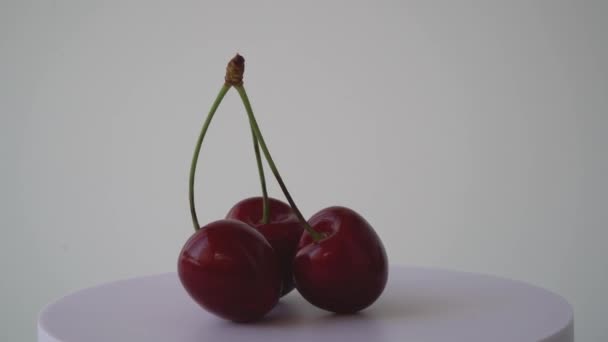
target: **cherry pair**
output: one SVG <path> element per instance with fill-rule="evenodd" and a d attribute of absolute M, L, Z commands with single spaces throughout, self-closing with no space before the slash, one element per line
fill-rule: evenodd
<path fill-rule="evenodd" d="M 224 84 L 204 124 L 195 149 L 190 175 L 190 207 L 196 233 L 184 245 L 178 260 L 178 274 L 185 289 L 200 306 L 223 318 L 238 322 L 247 322 L 259 319 L 274 308 L 280 297 L 296 288 L 304 298 L 317 307 L 337 313 L 352 313 L 363 309 L 372 304 L 382 293 L 388 277 L 387 257 L 382 242 L 367 221 L 353 210 L 342 207 L 332 207 L 321 210 L 306 221 L 288 191 L 271 157 L 256 120 L 243 85 L 244 59 L 238 54 L 228 65 Z M 194 175 L 201 145 L 212 118 L 224 96 L 232 86 L 237 90 L 245 106 L 250 123 L 263 196 L 242 200 L 230 209 L 225 219 L 216 221 L 200 227 L 194 206 Z M 289 204 L 268 197 L 260 152 L 260 148 L 284 194 Z"/>

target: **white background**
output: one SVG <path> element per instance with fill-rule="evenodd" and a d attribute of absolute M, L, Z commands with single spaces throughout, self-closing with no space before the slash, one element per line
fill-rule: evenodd
<path fill-rule="evenodd" d="M 306 215 L 334 203 L 349 206 L 364 214 L 383 238 L 391 262 L 490 273 L 526 281 L 562 294 L 574 305 L 577 341 L 602 341 L 608 339 L 606 316 L 608 280 L 608 201 L 608 138 L 608 4 L 600 1 L 444 2 L 300 2 L 296 4 L 244 1 L 175 2 L 1 1 L 0 12 L 0 341 L 34 340 L 37 313 L 44 304 L 73 290 L 120 278 L 173 270 L 180 247 L 192 232 L 187 199 L 187 178 L 192 149 L 206 112 L 222 83 L 225 64 L 238 50 L 247 58 L 246 85 L 263 131 L 286 182 Z M 197 181 L 198 205 L 202 222 L 221 218 L 234 202 L 259 192 L 246 116 L 235 92 L 229 93 L 219 111 L 202 152 Z M 274 182 L 271 194 L 281 197 Z"/>

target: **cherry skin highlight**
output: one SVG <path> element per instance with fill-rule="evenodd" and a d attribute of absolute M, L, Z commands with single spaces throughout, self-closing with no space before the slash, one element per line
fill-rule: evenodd
<path fill-rule="evenodd" d="M 303 234 L 294 261 L 293 270 L 296 287 L 303 297 L 312 304 L 320 308 L 337 313 L 353 313 L 361 310 L 369 306 L 380 296 L 384 289 L 388 278 L 388 264 L 386 252 L 380 239 L 369 223 L 361 216 L 351 209 L 340 207 L 331 207 L 322 210 L 312 216 L 308 222 L 313 229 L 325 235 L 322 240 L 314 242 L 308 234 Z"/>
<path fill-rule="evenodd" d="M 252 226 L 262 234 L 270 244 L 276 253 L 280 267 L 283 286 L 282 297 L 294 289 L 294 285 L 292 271 L 292 265 L 299 241 L 304 229 L 293 211 L 289 205 L 279 200 L 272 198 L 268 198 L 268 203 L 270 210 L 270 216 L 267 224 L 262 223 L 263 197 L 251 197 L 243 200 L 234 205 L 227 214 L 226 218 L 238 220 L 246 223 Z"/>
<path fill-rule="evenodd" d="M 236 220 L 220 220 L 208 224 L 193 234 L 183 247 L 178 260 L 178 274 L 183 286 L 189 294 L 200 306 L 214 314 L 225 319 L 237 322 L 248 322 L 260 319 L 274 307 L 278 301 L 281 291 L 281 278 L 277 258 L 272 248 L 263 235 L 247 224 Z"/>

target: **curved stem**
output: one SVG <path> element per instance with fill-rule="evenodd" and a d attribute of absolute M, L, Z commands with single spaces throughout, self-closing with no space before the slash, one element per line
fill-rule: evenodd
<path fill-rule="evenodd" d="M 199 137 L 197 141 L 192 160 L 191 165 L 189 179 L 189 197 L 190 211 L 195 231 L 199 231 L 200 227 L 195 208 L 194 197 L 194 185 L 195 173 L 201 147 L 209 125 L 219 105 L 230 88 L 230 85 L 224 84 L 220 90 L 212 106 L 202 127 Z"/>
<path fill-rule="evenodd" d="M 286 187 L 271 156 L 260 130 L 252 110 L 251 105 L 244 87 L 241 85 L 234 85 L 239 94 L 245 107 L 250 120 L 251 126 L 258 140 L 260 146 L 270 167 L 286 198 L 302 225 L 315 242 L 320 240 L 324 237 L 322 234 L 316 231 L 310 226 L 297 207 Z"/>
<path fill-rule="evenodd" d="M 260 153 L 259 143 L 254 130 L 253 125 L 250 118 L 250 123 L 252 135 L 254 149 L 255 155 L 262 192 L 263 198 L 263 207 L 262 224 L 266 224 L 269 222 L 270 210 L 266 183 L 262 161 Z"/>

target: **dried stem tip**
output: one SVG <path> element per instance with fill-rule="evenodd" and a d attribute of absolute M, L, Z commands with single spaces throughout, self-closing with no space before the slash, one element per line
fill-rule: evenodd
<path fill-rule="evenodd" d="M 237 53 L 235 57 L 231 59 L 226 68 L 225 83 L 231 86 L 239 86 L 243 84 L 243 77 L 245 66 L 245 60 L 242 56 Z"/>

